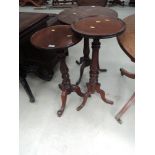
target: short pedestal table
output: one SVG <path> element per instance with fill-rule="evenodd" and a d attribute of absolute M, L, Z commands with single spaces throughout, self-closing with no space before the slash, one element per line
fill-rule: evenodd
<path fill-rule="evenodd" d="M 57 53 L 60 60 L 60 71 L 62 75 L 62 82 L 63 83 L 59 84 L 59 87 L 62 91 L 61 95 L 62 105 L 60 109 L 59 111 L 58 109 L 57 115 L 60 117 L 63 113 L 65 109 L 67 97 L 67 95 L 73 92 L 76 92 L 79 96 L 83 97 L 84 95 L 81 91 L 79 86 L 71 84 L 69 74 L 69 70 L 66 63 L 65 59 L 68 51 L 68 48 L 76 44 L 81 41 L 82 37 L 76 34 L 72 31 L 71 26 L 67 25 L 58 25 L 56 26 L 51 26 L 40 30 L 33 34 L 31 38 L 31 42 L 35 47 L 46 50 L 51 53 L 55 52 Z"/>

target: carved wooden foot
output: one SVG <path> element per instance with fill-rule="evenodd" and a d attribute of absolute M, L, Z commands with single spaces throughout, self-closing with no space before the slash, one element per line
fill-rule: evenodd
<path fill-rule="evenodd" d="M 82 104 L 78 107 L 77 106 L 76 110 L 79 111 L 85 106 L 87 100 L 91 93 L 87 92 L 84 96 Z"/>
<path fill-rule="evenodd" d="M 120 68 L 121 75 L 123 76 L 124 75 L 128 77 L 129 78 L 135 79 L 135 74 L 129 72 L 122 68 Z"/>
<path fill-rule="evenodd" d="M 66 104 L 67 96 L 68 95 L 73 92 L 74 92 L 81 97 L 84 97 L 84 93 L 82 93 L 80 87 L 75 85 L 70 85 L 70 87 L 66 87 L 66 88 L 62 85 L 60 84 L 59 86 L 61 89 L 65 89 L 62 91 L 61 98 L 62 102 L 62 106 L 61 106 L 60 110 L 58 110 L 57 114 L 60 118 L 61 117 L 65 109 Z"/>
<path fill-rule="evenodd" d="M 109 100 L 105 97 L 105 92 L 104 91 L 100 89 L 100 84 L 98 83 L 92 85 L 88 83 L 87 86 L 87 91 L 84 96 L 82 104 L 78 107 L 77 106 L 77 111 L 80 111 L 85 105 L 89 96 L 94 93 L 96 92 L 99 93 L 103 101 L 107 103 L 108 104 L 112 105 L 113 103 L 113 101 Z"/>
<path fill-rule="evenodd" d="M 84 57 L 80 57 L 80 58 L 79 62 L 77 59 L 76 62 L 78 65 L 79 65 L 83 63 L 84 59 Z"/>
<path fill-rule="evenodd" d="M 100 84 L 97 84 L 96 87 L 96 92 L 99 93 L 103 101 L 111 105 L 113 104 L 113 101 L 109 100 L 105 97 L 105 92 L 101 89 L 100 88 Z"/>
<path fill-rule="evenodd" d="M 67 97 L 68 93 L 66 89 L 64 92 L 63 90 L 61 96 L 62 104 L 61 109 L 57 111 L 58 118 L 59 117 L 61 117 L 64 111 L 66 104 Z"/>
<path fill-rule="evenodd" d="M 107 72 L 107 69 L 101 69 L 99 63 L 99 59 L 98 61 L 98 71 L 103 72 Z"/>
<path fill-rule="evenodd" d="M 122 123 L 122 122 L 121 118 L 126 111 L 132 106 L 130 105 L 133 105 L 135 101 L 135 92 L 128 101 L 118 113 L 116 114 L 115 118 L 121 125 Z"/>

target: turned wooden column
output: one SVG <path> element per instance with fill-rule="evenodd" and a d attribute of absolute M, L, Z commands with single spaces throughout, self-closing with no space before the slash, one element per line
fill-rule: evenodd
<path fill-rule="evenodd" d="M 100 43 L 99 39 L 94 39 L 92 43 L 92 61 L 90 67 L 90 75 L 89 84 L 96 86 L 94 85 L 97 84 L 98 84 L 98 73 L 99 75 L 98 66 L 99 52 L 100 47 Z M 93 92 L 95 90 L 94 88 Z"/>
<path fill-rule="evenodd" d="M 99 57 L 100 42 L 98 38 L 97 38 L 93 40 L 92 45 L 92 59 L 90 67 L 90 78 L 88 83 L 87 84 L 87 91 L 84 96 L 82 104 L 78 107 L 77 108 L 78 111 L 82 109 L 85 105 L 87 100 L 90 95 L 95 93 L 95 92 L 99 93 L 103 101 L 109 104 L 113 104 L 113 102 L 107 99 L 106 100 L 105 93 L 101 88 L 100 90 L 100 83 L 98 83 L 99 67 L 98 69 Z"/>
<path fill-rule="evenodd" d="M 84 95 L 81 91 L 79 86 L 75 85 L 72 85 L 70 81 L 69 73 L 69 69 L 68 68 L 65 60 L 66 56 L 66 53 L 65 52 L 61 52 L 59 55 L 60 61 L 60 71 L 62 75 L 62 82 L 60 85 L 59 83 L 59 87 L 62 91 L 61 96 L 62 104 L 60 110 L 58 110 L 57 114 L 59 117 L 63 114 L 66 104 L 67 99 L 67 95 L 73 92 L 76 92 L 79 96 L 83 97 Z"/>

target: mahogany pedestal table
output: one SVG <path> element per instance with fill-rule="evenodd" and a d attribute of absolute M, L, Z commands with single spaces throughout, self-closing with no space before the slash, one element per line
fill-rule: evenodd
<path fill-rule="evenodd" d="M 80 19 L 88 17 L 93 16 L 103 15 L 109 17 L 116 17 L 116 19 L 118 15 L 116 11 L 113 10 L 106 7 L 96 6 L 78 6 L 80 7 L 75 7 L 68 9 L 63 10 L 65 11 L 60 12 L 60 14 L 58 16 L 58 20 L 63 23 L 65 24 L 69 24 L 69 25 L 79 20 Z M 76 81 L 77 86 L 81 81 L 84 70 L 85 67 L 90 66 L 91 59 L 89 57 L 90 50 L 89 47 L 89 39 L 88 37 L 84 37 L 84 41 L 83 54 L 84 56 L 80 58 L 80 61 L 76 61 L 77 64 L 82 64 L 80 70 L 80 76 L 77 82 Z M 104 69 L 100 69 L 100 71 L 106 72 L 108 70 Z"/>
<path fill-rule="evenodd" d="M 126 24 L 126 29 L 124 33 L 123 33 L 119 36 L 117 38 L 119 44 L 122 49 L 131 60 L 133 62 L 135 62 L 135 15 L 131 15 L 127 17 L 124 20 L 124 21 Z M 128 101 L 118 113 L 117 113 L 115 117 L 118 122 L 121 123 L 122 123 L 121 117 L 123 116 L 123 115 L 129 108 L 131 106 L 135 103 L 135 92 L 134 92 L 130 99 Z M 124 69 L 122 68 L 120 69 L 122 77 L 124 75 L 132 79 L 135 79 L 135 74 L 131 73 L 130 73 Z"/>
<path fill-rule="evenodd" d="M 84 95 L 81 91 L 79 86 L 71 84 L 69 76 L 69 70 L 68 68 L 65 60 L 67 51 L 68 51 L 68 48 L 78 43 L 82 38 L 78 35 L 74 33 L 69 25 L 59 25 L 55 26 L 51 26 L 40 30 L 33 34 L 31 38 L 31 43 L 36 47 L 42 49 L 47 50 L 47 52 L 57 52 L 58 55 L 60 59 L 60 69 L 62 76 L 62 82 L 63 83 L 59 84 L 59 87 L 62 91 L 61 95 L 62 105 L 60 109 L 59 111 L 58 109 L 57 115 L 60 117 L 63 113 L 66 105 L 67 95 L 73 92 L 76 92 L 79 96 L 83 97 Z"/>
<path fill-rule="evenodd" d="M 110 17 L 100 16 L 96 16 L 94 17 L 90 17 L 82 19 L 78 21 L 71 25 L 72 29 L 79 34 L 87 38 L 91 38 L 93 39 L 92 46 L 92 59 L 90 67 L 90 78 L 88 83 L 87 84 L 87 90 L 84 96 L 82 104 L 78 107 L 77 108 L 78 111 L 82 109 L 86 103 L 88 97 L 92 94 L 96 92 L 99 93 L 103 101 L 109 104 L 113 104 L 113 102 L 107 99 L 106 100 L 105 93 L 100 87 L 100 83 L 98 83 L 98 79 L 99 69 L 98 67 L 99 63 L 99 55 L 100 43 L 100 39 L 104 39 L 117 36 L 122 33 L 125 29 L 125 25 L 124 22 L 119 19 Z"/>

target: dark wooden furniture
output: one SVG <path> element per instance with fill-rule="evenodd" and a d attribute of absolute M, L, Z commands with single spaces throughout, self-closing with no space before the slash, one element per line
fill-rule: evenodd
<path fill-rule="evenodd" d="M 47 26 L 47 22 L 50 26 L 51 25 L 56 23 L 55 17 L 56 16 L 51 14 L 50 17 L 48 14 L 32 13 L 20 13 L 19 16 L 19 63 L 20 81 L 26 92 L 27 92 L 31 102 L 35 102 L 33 101 L 35 100 L 29 87 L 26 81 L 26 77 L 27 73 L 33 73 L 42 79 L 48 81 L 52 79 L 53 75 L 53 71 L 54 67 L 58 61 L 58 58 L 56 54 L 50 55 L 51 56 L 43 54 L 42 55 L 42 51 L 37 49 L 31 45 L 30 40 L 31 35 L 36 31 L 42 28 Z M 53 19 L 54 17 L 54 21 Z"/>
<path fill-rule="evenodd" d="M 126 25 L 126 29 L 124 33 L 118 37 L 117 38 L 118 42 L 120 46 L 126 54 L 131 60 L 133 62 L 135 62 L 135 15 L 131 15 L 127 17 L 124 20 L 124 21 Z"/>
<path fill-rule="evenodd" d="M 35 102 L 35 99 L 29 86 L 26 80 L 26 73 L 23 71 L 22 64 L 19 68 L 19 78 L 20 82 L 22 85 L 28 96 L 31 103 Z"/>
<path fill-rule="evenodd" d="M 92 16 L 105 15 L 103 16 L 117 17 L 118 15 L 118 13 L 117 12 L 113 10 L 108 8 L 109 7 L 95 6 L 78 6 L 80 7 L 76 7 L 65 9 L 64 11 L 60 12 L 58 16 L 58 20 L 65 24 L 69 24 L 69 25 L 83 18 L 89 17 Z"/>
<path fill-rule="evenodd" d="M 88 5 L 95 6 L 106 6 L 108 0 L 77 0 L 77 4 L 80 6 L 90 6 Z"/>
<path fill-rule="evenodd" d="M 124 33 L 117 38 L 118 42 L 120 46 L 126 54 L 131 60 L 133 62 L 135 62 L 135 15 L 131 15 L 127 17 L 124 20 L 124 21 L 126 24 L 126 29 Z M 134 104 L 135 98 L 135 93 L 133 93 L 133 94 L 126 104 L 123 107 L 116 115 L 115 117 L 118 122 L 121 123 L 122 123 L 121 118 L 124 113 L 128 110 L 130 106 Z M 135 79 L 135 74 L 131 73 L 130 73 L 124 69 L 122 68 L 120 69 L 122 77 L 124 75 L 130 78 Z"/>
<path fill-rule="evenodd" d="M 135 6 L 135 0 L 130 0 L 129 2 L 129 6 Z"/>
<path fill-rule="evenodd" d="M 90 67 L 90 78 L 88 83 L 87 84 L 87 90 L 84 96 L 82 104 L 77 108 L 78 111 L 82 109 L 86 103 L 87 99 L 90 95 L 95 93 L 95 92 L 99 93 L 103 101 L 109 104 L 113 104 L 113 102 L 107 99 L 106 100 L 105 93 L 100 87 L 100 83 L 98 82 L 99 68 L 99 55 L 100 43 L 100 39 L 105 39 L 117 36 L 121 34 L 125 29 L 125 25 L 124 22 L 119 19 L 110 17 L 102 16 L 96 16 L 94 17 L 90 17 L 83 19 L 80 20 L 71 25 L 73 30 L 79 34 L 87 38 L 91 38 L 93 39 L 92 46 L 92 59 Z"/>
<path fill-rule="evenodd" d="M 83 97 L 84 95 L 81 91 L 79 86 L 71 84 L 69 76 L 69 70 L 65 61 L 66 53 L 69 47 L 74 45 L 78 43 L 82 38 L 81 37 L 74 34 L 69 25 L 59 25 L 57 26 L 53 26 L 45 28 L 35 33 L 34 34 L 31 38 L 31 41 L 34 46 L 41 49 L 45 49 L 47 53 L 57 53 L 60 59 L 60 69 L 62 76 L 62 82 L 59 86 L 59 87 L 62 91 L 61 96 L 62 101 L 62 105 L 60 110 L 58 110 L 57 115 L 60 117 L 63 113 L 65 108 L 67 97 L 67 95 L 73 92 L 76 92 L 79 96 Z"/>
<path fill-rule="evenodd" d="M 116 17 L 118 16 L 117 12 L 111 9 L 105 7 L 97 6 L 81 6 L 79 7 L 75 7 L 70 9 L 66 9 L 59 14 L 58 16 L 58 20 L 65 24 L 71 24 L 83 18 L 90 17 L 88 16 L 93 16 L 102 15 L 112 17 Z M 89 38 L 85 36 L 84 41 L 83 54 L 84 56 L 80 58 L 80 61 L 76 61 L 77 64 L 82 64 L 80 70 L 80 76 L 77 82 L 76 81 L 77 86 L 80 82 L 81 81 L 84 70 L 85 67 L 90 66 L 91 59 L 89 57 L 90 50 L 89 47 Z M 107 70 L 105 69 L 101 69 L 99 70 L 104 72 Z"/>
<path fill-rule="evenodd" d="M 75 0 L 53 0 L 52 2 L 52 6 L 55 7 L 71 7 L 75 5 L 77 5 L 77 1 Z"/>
<path fill-rule="evenodd" d="M 115 5 L 120 4 L 118 5 L 124 6 L 124 2 L 126 1 L 117 0 L 113 0 L 108 2 L 112 5 Z"/>
<path fill-rule="evenodd" d="M 46 0 L 19 0 L 19 2 L 20 6 L 24 6 L 28 4 L 31 4 L 37 7 L 41 6 L 41 5 L 46 3 Z"/>

